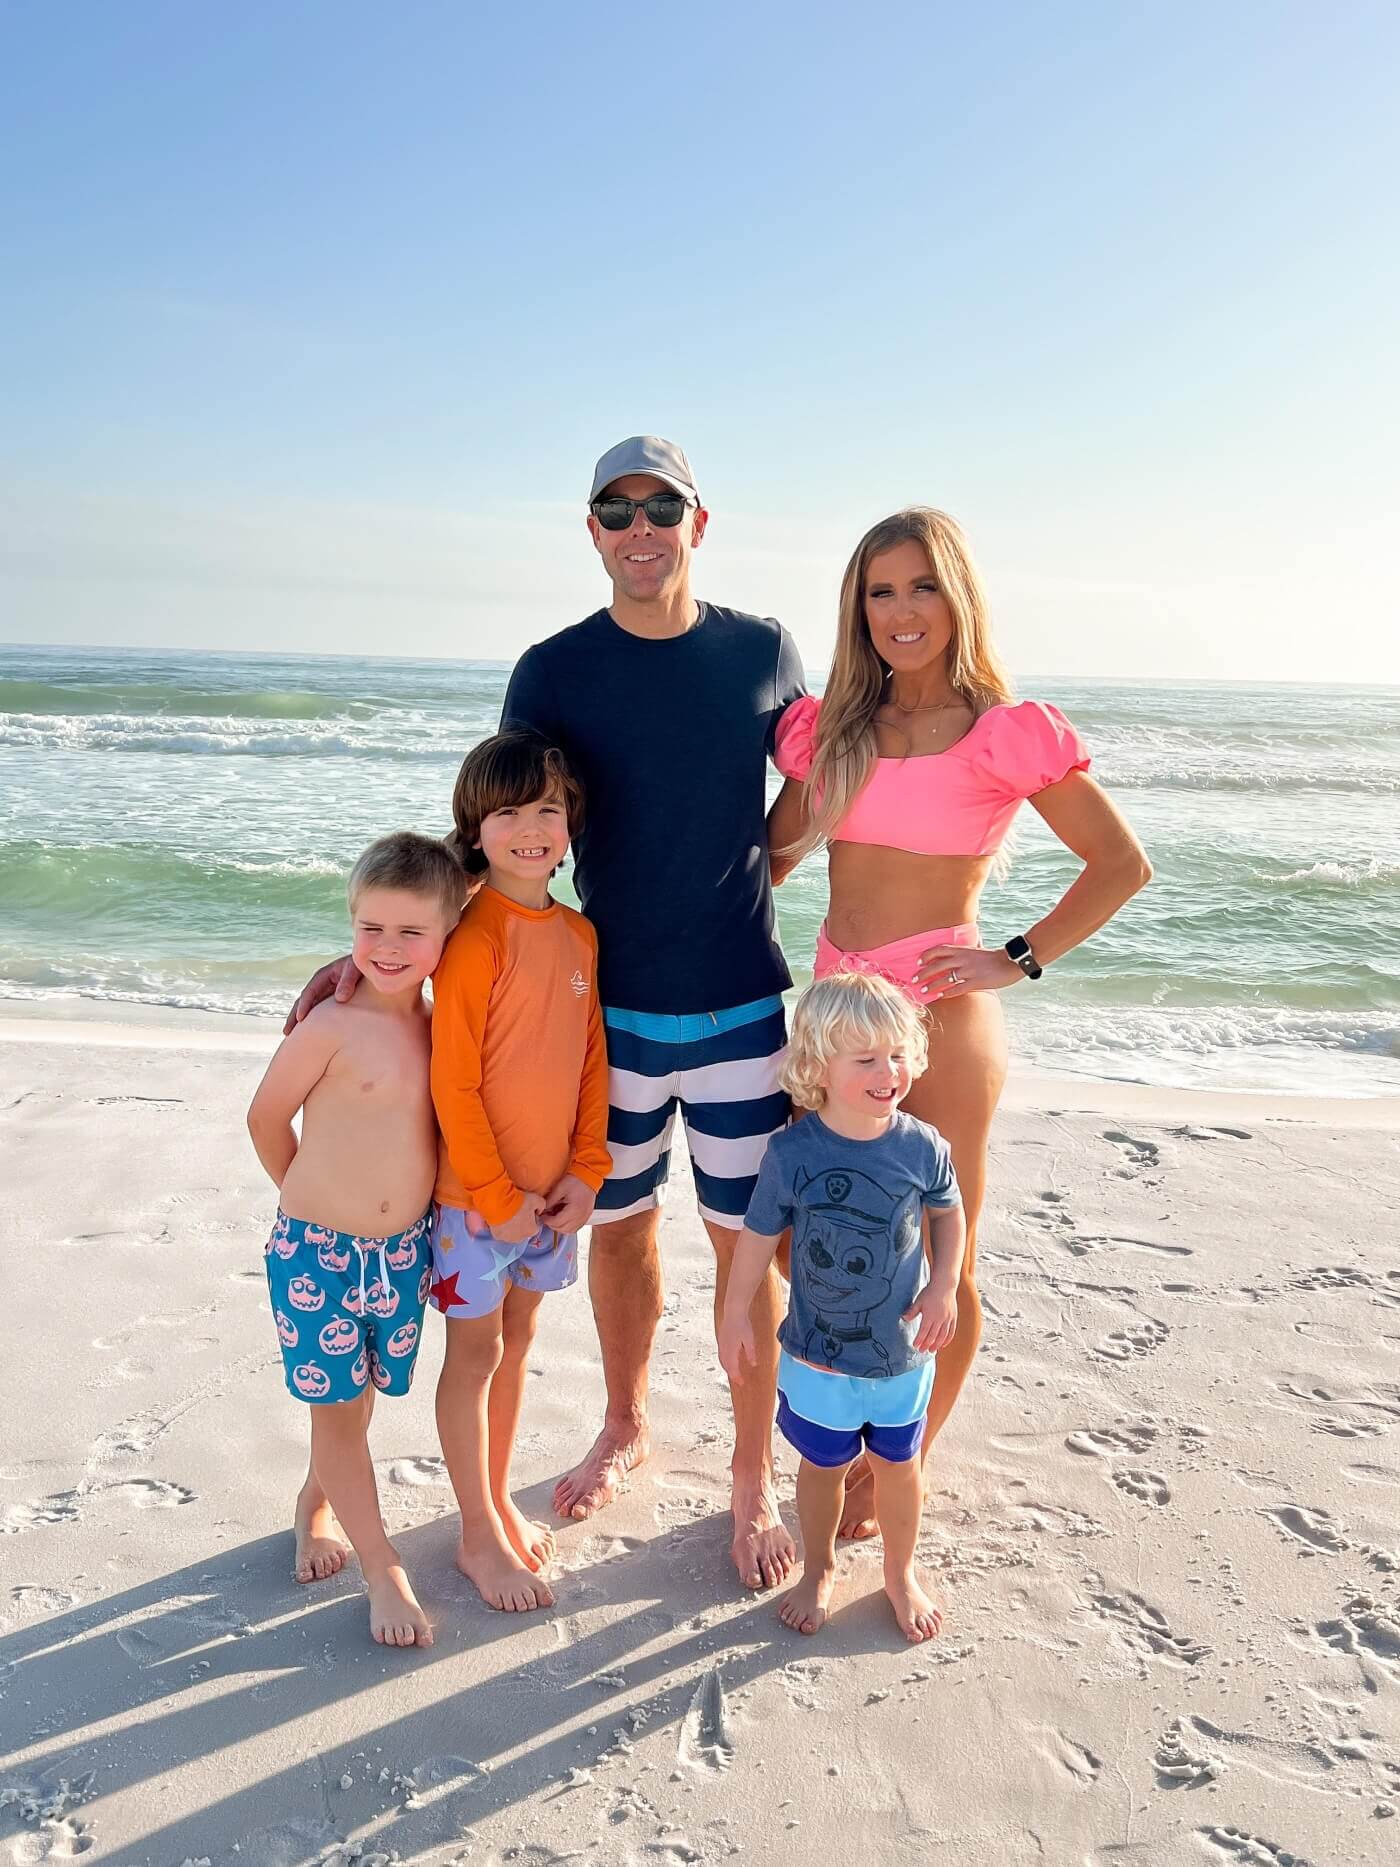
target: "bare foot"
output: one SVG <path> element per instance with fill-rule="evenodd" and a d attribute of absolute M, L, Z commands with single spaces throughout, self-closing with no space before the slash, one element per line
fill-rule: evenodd
<path fill-rule="evenodd" d="M 911 1643 L 919 1643 L 937 1636 L 942 1624 L 942 1613 L 920 1586 L 911 1567 L 901 1574 L 885 1576 L 885 1591 L 893 1607 L 899 1626 Z"/>
<path fill-rule="evenodd" d="M 826 1620 L 836 1580 L 835 1569 L 816 1569 L 807 1567 L 796 1584 L 782 1597 L 779 1606 L 779 1617 L 784 1624 L 803 1634 L 809 1635 L 817 1632 Z"/>
<path fill-rule="evenodd" d="M 843 1508 L 837 1534 L 839 1540 L 866 1541 L 879 1533 L 874 1513 L 873 1474 L 863 1451 L 847 1472 Z"/>
<path fill-rule="evenodd" d="M 521 1612 L 552 1606 L 555 1599 L 547 1583 L 523 1564 L 509 1543 L 498 1521 L 474 1530 L 471 1546 L 464 1538 L 459 1544 L 456 1559 L 458 1568 L 473 1583 L 488 1606 L 507 1612 Z"/>
<path fill-rule="evenodd" d="M 772 1587 L 786 1579 L 795 1564 L 796 1552 L 794 1541 L 781 1520 L 775 1496 L 768 1482 L 741 1485 L 736 1479 L 730 1503 L 736 1528 L 730 1553 L 743 1586 L 753 1589 Z"/>
<path fill-rule="evenodd" d="M 328 1501 L 322 1498 L 319 1503 L 312 1505 L 299 1496 L 294 1521 L 295 1546 L 294 1579 L 301 1584 L 326 1579 L 342 1570 L 350 1553 L 342 1531 Z"/>
<path fill-rule="evenodd" d="M 373 1639 L 382 1644 L 401 1647 L 433 1645 L 432 1627 L 415 1596 L 404 1570 L 396 1558 L 381 1573 L 366 1578 L 370 1604 L 370 1628 Z"/>
<path fill-rule="evenodd" d="M 508 1541 L 523 1563 L 533 1572 L 539 1573 L 554 1558 L 556 1546 L 554 1531 L 548 1526 L 524 1517 L 508 1493 L 493 1500 Z"/>
<path fill-rule="evenodd" d="M 627 1474 L 646 1460 L 650 1450 L 648 1429 L 644 1423 L 615 1427 L 606 1423 L 586 1457 L 557 1483 L 553 1499 L 554 1510 L 561 1516 L 582 1521 L 611 1502 Z"/>

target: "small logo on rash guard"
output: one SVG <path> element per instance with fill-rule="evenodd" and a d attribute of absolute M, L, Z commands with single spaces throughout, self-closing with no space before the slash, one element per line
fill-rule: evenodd
<path fill-rule="evenodd" d="M 569 982 L 576 997 L 585 995 L 588 989 L 587 982 L 580 971 L 576 969 Z"/>

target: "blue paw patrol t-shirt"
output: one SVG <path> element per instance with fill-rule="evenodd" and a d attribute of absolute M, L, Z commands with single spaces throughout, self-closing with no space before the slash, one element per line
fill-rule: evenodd
<path fill-rule="evenodd" d="M 917 1322 L 901 1320 L 929 1278 L 921 1224 L 923 1207 L 945 1208 L 959 1204 L 960 1196 L 947 1143 L 934 1129 L 901 1111 L 880 1139 L 859 1142 L 837 1134 L 813 1113 L 774 1135 L 767 1147 L 744 1223 L 766 1237 L 792 1228 L 790 1305 L 777 1337 L 790 1355 L 835 1372 L 862 1378 L 900 1376 L 932 1359 L 912 1346 Z"/>

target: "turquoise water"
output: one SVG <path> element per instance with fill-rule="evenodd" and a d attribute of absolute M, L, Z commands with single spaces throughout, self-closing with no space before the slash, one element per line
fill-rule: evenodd
<path fill-rule="evenodd" d="M 509 669 L 497 663 L 0 648 L 0 998 L 88 997 L 242 1011 L 281 1010 L 308 972 L 343 941 L 343 875 L 363 844 L 392 826 L 443 831 L 453 775 L 464 750 L 494 728 Z M 1361 1095 L 1400 1091 L 1400 689 L 1213 685 L 1170 686 L 1044 681 L 1023 688 L 1064 707 L 1096 752 L 1095 774 L 1113 791 L 1151 852 L 1158 878 L 1106 931 L 1006 1002 L 1019 1055 L 1058 1072 L 1141 1081 Z M 1074 864 L 1028 809 L 1020 818 L 1009 874 L 984 895 L 983 932 L 999 941 L 1035 921 L 1073 877 Z M 804 977 L 825 901 L 822 864 L 810 860 L 778 893 L 781 938 L 798 975 Z"/>

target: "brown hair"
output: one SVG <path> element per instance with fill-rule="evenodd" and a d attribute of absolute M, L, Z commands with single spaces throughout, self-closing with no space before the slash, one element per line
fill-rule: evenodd
<path fill-rule="evenodd" d="M 376 841 L 360 856 L 349 877 L 347 895 L 352 915 L 360 895 L 370 887 L 400 890 L 428 899 L 440 906 L 450 927 L 456 923 L 467 892 L 467 883 L 461 865 L 445 842 L 411 831 L 398 831 Z"/>
<path fill-rule="evenodd" d="M 564 807 L 571 836 L 576 835 L 584 819 L 584 790 L 560 751 L 539 734 L 525 729 L 506 729 L 479 743 L 465 758 L 457 776 L 452 801 L 454 828 L 446 843 L 469 876 L 478 879 L 489 866 L 478 844 L 482 820 L 498 810 L 522 806 L 544 797 L 556 798 Z"/>

